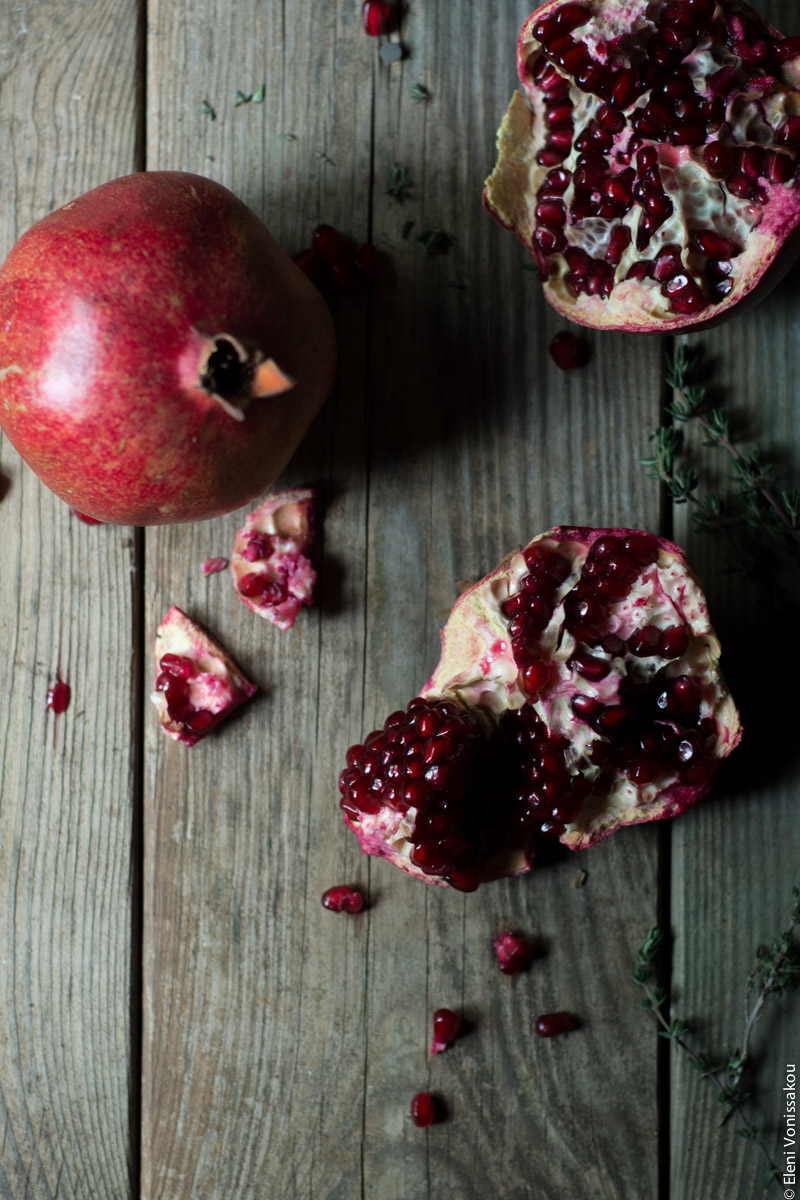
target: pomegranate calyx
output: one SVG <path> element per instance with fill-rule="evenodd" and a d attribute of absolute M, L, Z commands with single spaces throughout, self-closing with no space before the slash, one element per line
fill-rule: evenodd
<path fill-rule="evenodd" d="M 267 358 L 259 348 L 248 350 L 240 340 L 225 332 L 205 341 L 199 368 L 199 385 L 211 397 L 235 420 L 242 421 L 251 400 L 282 394 L 295 386 L 295 381 L 281 370 L 272 358 Z"/>

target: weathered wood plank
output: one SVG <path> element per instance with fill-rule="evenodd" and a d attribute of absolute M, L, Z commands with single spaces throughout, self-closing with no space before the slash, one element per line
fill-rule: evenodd
<path fill-rule="evenodd" d="M 380 70 L 376 82 L 375 237 L 391 254 L 397 276 L 394 290 L 376 294 L 372 325 L 370 393 L 374 398 L 369 505 L 364 725 L 350 735 L 366 733 L 424 684 L 438 656 L 438 630 L 462 580 L 477 578 L 513 546 L 555 523 L 658 525 L 658 498 L 633 462 L 639 427 L 657 416 L 659 393 L 659 343 L 616 337 L 597 339 L 592 367 L 569 378 L 556 371 L 545 348 L 561 322 L 544 306 L 521 249 L 480 209 L 480 186 L 494 159 L 493 132 L 515 85 L 513 47 L 522 13 L 518 5 L 466 10 L 427 6 L 410 14 L 405 31 L 411 57 L 402 69 Z M 654 1196 L 657 1160 L 655 1036 L 638 1021 L 627 981 L 633 949 L 656 910 L 656 833 L 632 830 L 578 858 L 570 856 L 521 880 L 490 886 L 469 897 L 424 887 L 378 861 L 369 868 L 375 904 L 369 918 L 364 1195 L 559 1196 L 578 1186 L 595 1197 Z M 495 932 L 510 925 L 538 938 L 547 952 L 526 977 L 506 981 L 493 964 L 490 942 Z M 442 1003 L 463 1011 L 474 1028 L 456 1047 L 433 1061 L 428 1054 L 431 1012 Z M 449 1110 L 449 1120 L 423 1134 L 406 1116 L 411 1095 L 426 1086 L 439 1095 Z M 563 1042 L 543 1043 L 534 1033 L 535 1017 L 555 1007 L 573 1010 L 584 1028 Z M 407 166 L 416 189 L 399 210 L 379 185 L 392 161 Z M 414 237 L 428 226 L 456 235 L 449 255 L 429 260 Z M 408 89 L 417 80 L 429 87 L 431 101 L 415 106 Z M 569 888 L 578 864 L 590 872 L 583 891 Z M 416 220 L 408 241 L 400 237 L 402 222 Z"/>
<path fill-rule="evenodd" d="M 135 655 L 132 530 L 83 526 L 37 481 L 6 441 L 1 443 L 0 468 L 8 483 L 0 524 L 0 640 L 5 648 L 0 739 L 0 976 L 0 1193 L 5 1197 L 124 1197 L 130 1194 L 131 916 L 131 843 L 136 719 L 132 707 Z M 0 255 L 36 219 L 89 187 L 134 168 L 137 93 L 136 56 L 137 5 L 127 0 L 73 4 L 58 1 L 46 6 L 5 6 L 0 14 Z M 58 669 L 72 688 L 72 705 L 57 719 L 46 707 L 46 693 Z"/>
<path fill-rule="evenodd" d="M 724 1063 L 727 1045 L 741 1046 L 745 981 L 754 962 L 756 945 L 770 941 L 787 924 L 800 858 L 796 803 L 800 777 L 795 748 L 792 649 L 782 667 L 772 659 L 773 647 L 781 642 L 784 621 L 769 612 L 751 583 L 727 572 L 729 560 L 725 542 L 691 530 L 682 518 L 679 533 L 709 584 L 710 602 L 723 643 L 723 662 L 743 715 L 744 739 L 712 796 L 673 828 L 672 866 L 674 994 L 678 1013 L 691 1025 L 696 1045 Z M 714 382 L 722 394 L 726 410 L 743 418 L 751 438 L 759 441 L 769 461 L 780 464 L 788 482 L 800 473 L 796 394 L 799 292 L 796 278 L 789 280 L 760 307 L 720 331 L 690 339 L 703 345 L 714 366 Z M 699 1078 L 680 1056 L 673 1060 L 672 1139 L 673 1194 L 680 1197 L 713 1194 L 746 1198 L 759 1195 L 767 1164 L 755 1145 L 734 1136 L 735 1119 L 722 1131 L 713 1088 Z M 776 1153 L 773 1134 L 785 1132 L 782 1101 L 786 1062 L 796 1062 L 800 1035 L 800 1012 L 789 997 L 771 1000 L 750 1044 L 754 1070 L 743 1086 L 755 1096 L 754 1122 L 767 1130 L 777 1162 L 783 1163 L 781 1142 Z M 727 490 L 729 470 L 721 452 L 707 452 L 706 464 Z M 797 612 L 796 582 L 787 606 Z"/>
<path fill-rule="evenodd" d="M 677 1012 L 692 1026 L 692 1042 L 724 1064 L 727 1045 L 738 1047 L 742 1043 L 745 980 L 755 960 L 756 946 L 776 935 L 787 923 L 800 857 L 797 804 L 800 775 L 795 747 L 792 648 L 782 666 L 772 660 L 771 634 L 779 645 L 782 621 L 768 611 L 757 588 L 729 570 L 729 552 L 724 540 L 693 531 L 685 508 L 676 511 L 676 538 L 685 542 L 699 571 L 707 578 L 711 607 L 723 642 L 723 665 L 742 711 L 745 737 L 712 796 L 672 828 L 673 993 Z M 688 340 L 703 347 L 719 398 L 746 440 L 757 440 L 790 487 L 800 476 L 800 448 L 796 386 L 800 332 L 798 277 L 795 272 L 757 309 L 733 319 L 724 329 Z M 720 1194 L 745 1200 L 761 1194 L 767 1164 L 756 1146 L 735 1136 L 736 1118 L 719 1130 L 721 1109 L 714 1099 L 715 1088 L 700 1079 L 681 1055 L 672 1057 L 671 1194 L 679 1198 Z M 743 1079 L 744 1090 L 753 1092 L 752 1121 L 767 1131 L 774 1159 L 783 1165 L 785 1064 L 796 1061 L 800 1035 L 800 1011 L 790 998 L 771 999 L 751 1042 L 753 1073 Z M 704 479 L 717 479 L 722 491 L 730 491 L 730 469 L 722 451 L 702 451 L 697 436 L 691 443 Z M 757 6 L 782 32 L 795 33 L 798 12 L 787 0 L 766 0 Z M 788 576 L 787 608 L 797 610 L 796 580 Z"/>
<path fill-rule="evenodd" d="M 226 574 L 202 579 L 199 562 L 213 553 L 228 555 L 241 515 L 199 526 L 150 532 L 147 544 L 149 638 L 170 602 L 180 603 L 219 634 L 263 687 L 263 694 L 218 736 L 189 751 L 166 742 L 149 721 L 147 747 L 143 1196 L 149 1197 L 357 1195 L 364 1060 L 363 955 L 369 921 L 337 918 L 321 909 L 320 893 L 341 878 L 366 874 L 335 810 L 335 774 L 348 708 L 359 722 L 364 627 L 363 564 L 353 553 L 364 542 L 367 438 L 364 387 L 366 297 L 342 302 L 337 318 L 341 358 L 338 387 L 283 480 L 317 484 L 323 525 L 314 555 L 320 572 L 316 605 L 285 635 L 243 608 Z M 308 244 L 312 228 L 322 220 L 366 238 L 370 143 L 370 63 L 374 47 L 360 31 L 358 6 L 245 4 L 232 11 L 222 2 L 199 13 L 193 6 L 154 5 L 151 18 L 148 164 L 211 172 L 249 201 L 291 252 Z M 233 107 L 237 88 L 247 93 L 265 83 L 264 103 Z M 199 112 L 204 97 L 217 109 L 216 123 Z"/>

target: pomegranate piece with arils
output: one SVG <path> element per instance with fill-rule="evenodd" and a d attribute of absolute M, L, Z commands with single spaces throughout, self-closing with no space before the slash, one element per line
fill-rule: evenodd
<path fill-rule="evenodd" d="M 322 298 L 254 214 L 228 190 L 210 179 L 180 172 L 147 171 L 113 180 L 64 205 L 34 225 L 15 245 L 0 272 L 0 423 L 15 448 L 47 485 L 85 519 L 128 525 L 154 525 L 199 520 L 229 512 L 260 497 L 281 473 L 330 389 L 336 364 L 332 318 Z"/>
<path fill-rule="evenodd" d="M 155 653 L 158 671 L 151 699 L 157 706 L 159 724 L 170 737 L 191 746 L 212 731 L 237 707 L 256 693 L 258 687 L 248 680 L 220 643 L 177 607 L 172 606 L 157 630 Z"/>
<path fill-rule="evenodd" d="M 740 741 L 739 716 L 719 669 L 720 645 L 711 626 L 703 593 L 679 546 L 637 530 L 559 527 L 537 537 L 459 597 L 443 632 L 441 661 L 419 696 L 348 752 L 346 766 L 339 776 L 340 805 L 364 852 L 387 858 L 414 876 L 470 892 L 483 881 L 529 870 L 537 838 L 555 836 L 572 849 L 587 847 L 621 826 L 675 816 L 708 792 L 719 763 Z"/>
<path fill-rule="evenodd" d="M 237 532 L 231 562 L 233 583 L 241 598 L 251 610 L 268 619 L 284 631 L 291 628 L 302 605 L 312 605 L 316 574 L 307 556 L 313 539 L 315 494 L 312 488 L 296 488 L 277 491 L 269 494 L 255 510 L 247 515 L 244 527 Z"/>
<path fill-rule="evenodd" d="M 783 275 L 800 251 L 800 196 L 797 179 L 800 141 L 800 38 L 785 38 L 741 0 L 588 0 L 580 4 L 551 0 L 526 20 L 519 37 L 517 60 L 523 92 L 514 96 L 498 133 L 498 161 L 483 193 L 487 209 L 506 227 L 514 231 L 536 260 L 547 300 L 564 316 L 584 325 L 634 331 L 673 330 L 718 322 L 743 300 L 760 298 Z"/>

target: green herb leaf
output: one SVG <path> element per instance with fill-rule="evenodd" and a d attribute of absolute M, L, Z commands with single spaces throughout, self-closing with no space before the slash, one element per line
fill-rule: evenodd
<path fill-rule="evenodd" d="M 385 194 L 389 196 L 402 205 L 407 195 L 414 186 L 410 179 L 408 169 L 404 166 L 393 164 L 390 170 L 388 182 Z"/>
<path fill-rule="evenodd" d="M 207 116 L 211 121 L 216 121 L 216 111 L 211 105 L 208 100 L 204 99 L 201 104 L 201 108 L 200 109 L 201 115 Z"/>
<path fill-rule="evenodd" d="M 431 227 L 424 230 L 415 240 L 424 246 L 429 256 L 435 256 L 448 253 L 455 239 L 454 236 L 440 229 Z"/>
<path fill-rule="evenodd" d="M 426 102 L 430 97 L 430 93 L 426 87 L 420 83 L 416 83 L 411 86 L 410 91 L 411 98 L 417 103 Z"/>

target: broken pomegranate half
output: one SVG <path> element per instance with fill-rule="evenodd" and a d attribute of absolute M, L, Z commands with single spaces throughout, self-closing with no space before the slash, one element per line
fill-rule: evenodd
<path fill-rule="evenodd" d="M 248 680 L 223 647 L 178 607 L 172 606 L 157 630 L 155 651 L 158 671 L 151 699 L 157 706 L 159 724 L 170 737 L 191 746 L 212 731 L 237 707 L 256 693 L 258 687 Z"/>
<path fill-rule="evenodd" d="M 316 575 L 308 556 L 313 536 L 315 493 L 312 488 L 297 488 L 271 492 L 255 510 L 247 515 L 244 527 L 236 535 L 231 563 L 234 585 L 244 603 L 253 611 L 273 622 L 283 631 L 291 628 L 302 605 L 312 605 Z"/>
<path fill-rule="evenodd" d="M 671 330 L 717 322 L 744 299 L 753 300 L 775 284 L 800 252 L 800 196 L 797 179 L 800 130 L 800 37 L 785 38 L 740 0 L 589 0 L 585 4 L 550 1 L 526 20 L 518 40 L 517 65 L 524 93 L 514 96 L 498 132 L 498 161 L 483 193 L 486 207 L 505 227 L 513 230 L 536 259 L 547 300 L 564 316 L 587 326 L 634 331 Z"/>
<path fill-rule="evenodd" d="M 412 875 L 468 891 L 487 880 L 529 870 L 537 837 L 557 837 L 573 850 L 589 846 L 622 826 L 676 815 L 707 793 L 718 765 L 740 741 L 739 716 L 719 669 L 720 645 L 710 624 L 704 595 L 679 546 L 651 534 L 634 530 L 560 527 L 539 536 L 459 597 L 443 631 L 440 663 L 419 696 L 347 753 L 347 764 L 339 777 L 340 805 L 364 852 L 387 858 Z"/>

